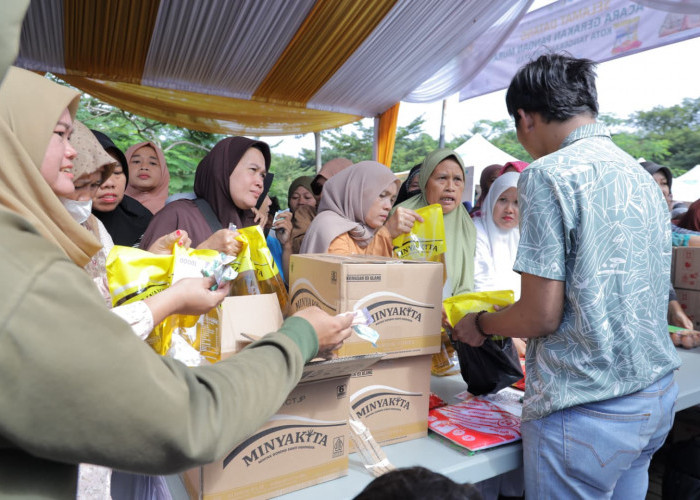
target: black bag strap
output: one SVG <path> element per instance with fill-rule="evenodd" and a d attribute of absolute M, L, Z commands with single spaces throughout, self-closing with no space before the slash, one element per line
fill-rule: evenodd
<path fill-rule="evenodd" d="M 218 219 L 209 203 L 205 199 L 197 197 L 193 200 L 196 205 L 204 217 L 207 222 L 213 233 L 223 228 L 223 227 Z"/>

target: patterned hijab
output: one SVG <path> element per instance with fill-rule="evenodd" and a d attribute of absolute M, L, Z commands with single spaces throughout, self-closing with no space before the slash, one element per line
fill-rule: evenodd
<path fill-rule="evenodd" d="M 150 146 L 155 151 L 159 164 L 161 172 L 160 182 L 156 187 L 149 191 L 145 192 L 127 184 L 125 194 L 138 201 L 154 214 L 164 207 L 168 195 L 170 176 L 169 172 L 163 151 L 152 141 L 146 141 L 130 146 L 125 153 L 127 164 L 131 163 L 132 156 L 141 148 Z"/>
<path fill-rule="evenodd" d="M 74 130 L 70 140 L 71 143 L 78 154 L 73 161 L 73 171 L 75 180 L 86 174 L 90 174 L 103 167 L 101 178 L 101 183 L 108 179 L 112 174 L 117 163 L 104 149 L 91 130 L 78 120 L 74 120 L 73 126 Z"/>
<path fill-rule="evenodd" d="M 79 93 L 26 70 L 13 67 L 8 72 L 0 88 L 0 204 L 25 218 L 46 238 L 63 250 L 68 257 L 81 267 L 85 266 L 101 245 L 91 234 L 73 219 L 41 175 L 40 168 L 55 126 L 63 110 L 67 107 L 73 119 L 79 103 Z"/>
<path fill-rule="evenodd" d="M 365 224 L 365 217 L 374 202 L 385 189 L 393 182 L 399 188 L 400 182 L 387 166 L 373 161 L 364 161 L 351 166 L 334 175 L 325 183 L 317 214 L 306 233 L 299 253 L 326 253 L 333 239 L 347 232 L 360 247 L 365 248 L 374 236 L 376 231 Z"/>
<path fill-rule="evenodd" d="M 445 258 L 447 275 L 450 282 L 452 295 L 474 291 L 474 265 L 476 234 L 476 229 L 464 205 L 460 202 L 457 207 L 448 214 L 444 215 L 445 235 L 447 248 Z M 453 158 L 464 169 L 462 158 L 454 151 L 446 148 L 442 148 L 434 151 L 426 156 L 419 173 L 419 184 L 422 192 L 398 205 L 415 210 L 428 205 L 425 195 L 426 186 L 428 181 L 439 163 L 446 159 Z"/>

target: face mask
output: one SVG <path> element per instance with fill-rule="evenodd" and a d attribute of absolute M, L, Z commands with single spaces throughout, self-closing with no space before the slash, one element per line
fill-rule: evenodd
<path fill-rule="evenodd" d="M 80 201 L 63 198 L 60 198 L 61 202 L 77 223 L 83 224 L 87 220 L 91 213 L 92 205 L 92 199 L 85 201 Z"/>

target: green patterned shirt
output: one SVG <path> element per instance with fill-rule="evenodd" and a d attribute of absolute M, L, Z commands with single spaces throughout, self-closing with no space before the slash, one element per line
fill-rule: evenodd
<path fill-rule="evenodd" d="M 680 365 L 680 359 L 670 339 L 667 328 L 668 289 L 671 255 L 671 232 L 667 206 L 653 178 L 632 158 L 614 144 L 604 126 L 593 124 L 579 127 L 568 136 L 559 150 L 532 163 L 521 175 L 518 186 L 521 221 L 521 237 L 514 270 L 565 283 L 564 317 L 557 331 L 547 336 L 531 339 L 527 349 L 526 369 L 527 373 L 523 420 L 541 418 L 555 411 L 589 402 L 604 400 L 637 392 Z"/>

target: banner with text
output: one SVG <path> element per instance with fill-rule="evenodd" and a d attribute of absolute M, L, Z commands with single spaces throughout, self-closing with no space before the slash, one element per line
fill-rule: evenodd
<path fill-rule="evenodd" d="M 460 93 L 460 101 L 502 89 L 508 86 L 513 76 L 520 67 L 542 53 L 564 51 L 576 57 L 602 62 L 695 37 L 700 35 L 700 13 L 686 14 L 658 10 L 627 0 L 602 0 L 594 2 L 587 0 L 560 0 L 526 15 L 507 40 L 499 49 L 491 60 Z"/>

